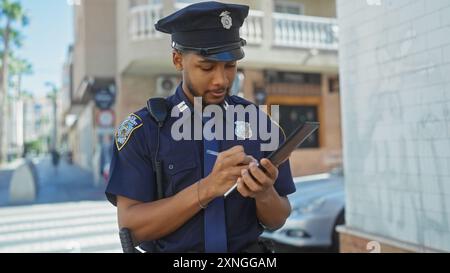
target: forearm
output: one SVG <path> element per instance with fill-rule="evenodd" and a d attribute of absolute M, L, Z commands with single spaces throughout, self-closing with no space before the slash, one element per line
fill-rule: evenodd
<path fill-rule="evenodd" d="M 267 192 L 262 195 L 255 198 L 256 202 L 256 206 L 257 216 L 259 220 L 263 225 L 269 229 L 274 230 L 279 228 L 283 226 L 286 220 L 291 212 L 291 207 L 287 197 L 280 197 L 273 186 L 267 190 Z"/>
<path fill-rule="evenodd" d="M 161 238 L 175 231 L 179 228 L 201 210 L 198 201 L 200 195 L 200 202 L 205 205 L 213 199 L 213 196 L 201 182 L 199 190 L 197 182 L 182 191 L 171 197 L 148 203 L 139 203 L 123 209 L 119 209 L 119 226 L 131 229 L 135 240 L 138 242 L 153 240 Z"/>

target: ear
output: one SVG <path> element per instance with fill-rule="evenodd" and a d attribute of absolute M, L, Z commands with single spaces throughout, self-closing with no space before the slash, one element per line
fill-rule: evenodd
<path fill-rule="evenodd" d="M 173 59 L 173 63 L 177 71 L 182 71 L 183 69 L 183 57 L 182 53 L 176 50 L 173 50 L 172 55 Z"/>

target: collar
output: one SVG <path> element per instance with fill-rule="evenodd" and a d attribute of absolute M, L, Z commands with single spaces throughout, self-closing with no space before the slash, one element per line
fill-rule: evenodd
<path fill-rule="evenodd" d="M 185 94 L 183 90 L 182 85 L 182 81 L 178 86 L 176 90 L 175 94 L 173 98 L 173 103 L 174 107 L 177 107 L 180 112 L 183 112 L 189 109 L 193 115 L 194 111 L 194 107 Z M 232 103 L 229 98 L 229 96 L 226 96 L 224 101 L 221 107 L 226 111 L 231 102 Z"/>

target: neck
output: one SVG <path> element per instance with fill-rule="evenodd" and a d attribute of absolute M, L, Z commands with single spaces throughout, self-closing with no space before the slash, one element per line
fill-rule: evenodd
<path fill-rule="evenodd" d="M 184 80 L 183 82 L 182 86 L 182 90 L 186 97 L 193 106 L 194 103 L 194 96 L 189 89 L 186 84 Z"/>

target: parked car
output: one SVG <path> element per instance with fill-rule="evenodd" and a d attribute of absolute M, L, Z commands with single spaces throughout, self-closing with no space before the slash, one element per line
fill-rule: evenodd
<path fill-rule="evenodd" d="M 337 232 L 335 230 L 336 226 L 344 224 L 344 204 L 345 200 L 344 183 L 344 179 L 342 174 L 324 174 L 306 178 L 302 177 L 295 178 L 296 192 L 289 196 L 292 212 L 283 227 L 275 231 L 266 230 L 262 235 L 263 238 L 273 240 L 277 252 L 285 252 L 281 249 L 290 249 L 290 251 L 301 251 L 305 249 L 316 249 L 320 251 L 333 252 L 338 252 L 339 248 L 339 241 Z"/>

